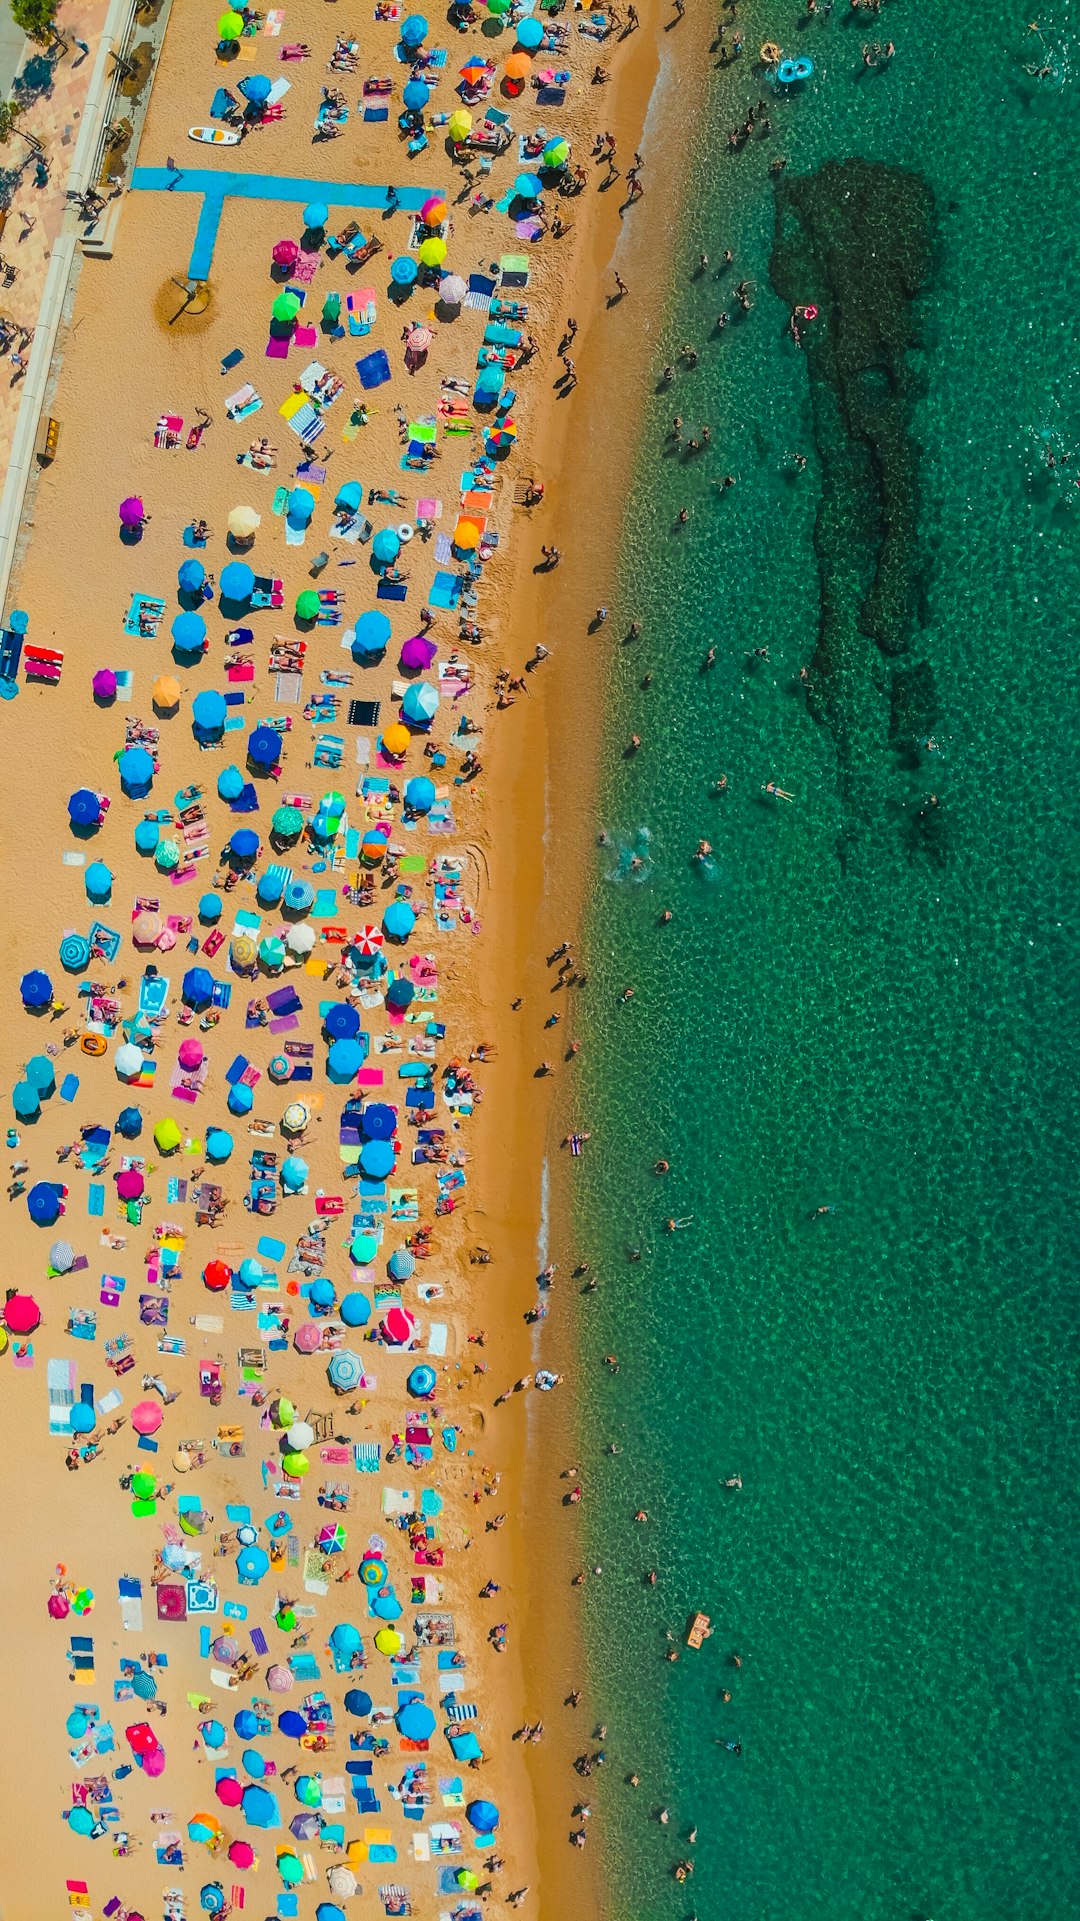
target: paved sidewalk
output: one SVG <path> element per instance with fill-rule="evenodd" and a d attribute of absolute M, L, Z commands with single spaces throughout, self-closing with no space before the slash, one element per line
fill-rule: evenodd
<path fill-rule="evenodd" d="M 47 57 L 44 50 L 27 41 L 21 77 L 30 78 L 51 67 L 51 83 L 25 110 L 20 123 L 41 143 L 49 171 L 48 186 L 36 189 L 34 156 L 17 130 L 0 152 L 5 169 L 22 168 L 12 195 L 0 252 L 19 274 L 12 288 L 0 288 L 0 312 L 29 330 L 37 325 L 52 253 L 63 230 L 72 222 L 66 193 L 72 161 L 108 10 L 108 0 L 67 0 L 58 13 L 58 25 L 70 51 Z M 0 362 L 0 472 L 7 468 L 22 394 L 22 377 L 8 359 Z M 90 55 L 84 55 L 75 44 L 76 37 L 90 45 Z"/>

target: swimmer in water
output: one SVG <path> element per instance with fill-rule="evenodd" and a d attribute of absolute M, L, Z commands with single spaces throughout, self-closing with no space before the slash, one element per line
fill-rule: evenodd
<path fill-rule="evenodd" d="M 711 843 L 704 839 L 699 842 L 695 852 L 694 858 L 700 862 L 711 855 L 713 851 Z"/>

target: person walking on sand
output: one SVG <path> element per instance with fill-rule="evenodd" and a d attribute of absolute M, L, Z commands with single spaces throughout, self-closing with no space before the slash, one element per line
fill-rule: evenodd
<path fill-rule="evenodd" d="M 628 295 L 629 289 L 618 270 L 614 270 L 614 276 L 618 300 L 620 300 Z"/>

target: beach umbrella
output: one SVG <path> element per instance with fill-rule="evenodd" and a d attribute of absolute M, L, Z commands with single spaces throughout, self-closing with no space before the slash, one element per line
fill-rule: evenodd
<path fill-rule="evenodd" d="M 294 1795 L 298 1802 L 307 1807 L 317 1807 L 321 1805 L 322 1795 L 321 1784 L 317 1777 L 310 1775 L 299 1775 L 294 1784 Z"/>
<path fill-rule="evenodd" d="M 277 1868 L 282 1881 L 287 1885 L 297 1885 L 303 1880 L 304 1870 L 302 1862 L 293 1852 L 280 1851 L 277 1858 Z"/>
<path fill-rule="evenodd" d="M 373 956 L 379 952 L 383 943 L 383 936 L 380 928 L 367 924 L 359 929 L 353 944 L 356 951 L 365 958 Z"/>
<path fill-rule="evenodd" d="M 341 1321 L 348 1327 L 363 1327 L 370 1321 L 371 1306 L 366 1296 L 358 1291 L 351 1291 L 342 1298 L 338 1310 Z"/>
<path fill-rule="evenodd" d="M 340 1863 L 329 1869 L 327 1877 L 330 1889 L 334 1894 L 348 1897 L 360 1892 L 360 1885 L 351 1869 Z"/>
<path fill-rule="evenodd" d="M 174 617 L 170 630 L 175 649 L 182 654 L 192 654 L 202 651 L 206 635 L 206 624 L 201 614 L 193 611 L 183 611 Z"/>
<path fill-rule="evenodd" d="M 93 675 L 92 684 L 92 691 L 94 699 L 104 702 L 114 700 L 117 692 L 117 678 L 114 671 L 110 669 L 100 669 Z"/>
<path fill-rule="evenodd" d="M 41 1007 L 52 1001 L 53 989 L 50 978 L 41 970 L 35 969 L 22 976 L 20 983 L 20 996 L 24 1006 L 31 1008 Z"/>
<path fill-rule="evenodd" d="M 26 1080 L 15 1084 L 12 1095 L 13 1108 L 18 1119 L 28 1121 L 35 1119 L 40 1114 L 41 1104 L 39 1090 Z"/>
<path fill-rule="evenodd" d="M 364 1050 L 356 1039 L 341 1039 L 333 1042 L 329 1050 L 327 1061 L 327 1070 L 331 1079 L 340 1085 L 353 1079 L 363 1064 Z"/>
<path fill-rule="evenodd" d="M 250 828 L 241 828 L 234 831 L 230 838 L 229 848 L 234 861 L 243 862 L 250 862 L 257 856 L 259 849 L 259 838 L 257 832 Z"/>
<path fill-rule="evenodd" d="M 298 1450 L 289 1450 L 281 1456 L 281 1465 L 285 1473 L 291 1478 L 300 1479 L 306 1476 L 309 1471 L 310 1464 L 305 1454 Z M 295 1619 L 291 1625 L 295 1626 Z"/>
<path fill-rule="evenodd" d="M 392 1657 L 400 1653 L 404 1645 L 403 1637 L 397 1630 L 389 1627 L 385 1627 L 378 1630 L 374 1637 L 374 1644 L 377 1650 L 388 1657 Z"/>
<path fill-rule="evenodd" d="M 71 1808 L 66 1817 L 70 1831 L 83 1836 L 88 1836 L 92 1834 L 96 1825 L 95 1817 L 87 1806 L 78 1805 Z"/>
<path fill-rule="evenodd" d="M 187 970 L 183 978 L 182 997 L 186 1004 L 196 1008 L 210 1004 L 215 984 L 212 974 L 204 967 L 196 966 Z"/>
<path fill-rule="evenodd" d="M 84 875 L 84 884 L 88 897 L 95 901 L 104 901 L 108 899 L 112 887 L 113 877 L 111 870 L 102 861 L 93 861 L 86 869 Z"/>
<path fill-rule="evenodd" d="M 209 923 L 215 922 L 220 918 L 223 908 L 222 898 L 216 892 L 207 892 L 200 898 L 198 910 L 200 919 L 204 922 Z"/>
<path fill-rule="evenodd" d="M 397 1117 L 395 1109 L 386 1102 L 369 1102 L 362 1111 L 361 1122 L 364 1133 L 370 1140 L 389 1140 L 393 1138 L 397 1125 Z"/>
<path fill-rule="evenodd" d="M 125 792 L 142 795 L 147 792 L 152 784 L 155 770 L 152 756 L 142 747 L 128 747 L 120 754 L 118 763 L 121 782 Z"/>
<path fill-rule="evenodd" d="M 212 1125 L 206 1132 L 206 1150 L 208 1158 L 217 1165 L 229 1160 L 234 1148 L 233 1136 L 226 1130 Z"/>
<path fill-rule="evenodd" d="M 259 1732 L 259 1723 L 257 1714 L 251 1708 L 242 1708 L 235 1713 L 233 1723 L 234 1730 L 241 1739 L 247 1741 L 256 1737 Z M 247 1765 L 247 1756 L 243 1760 Z"/>
<path fill-rule="evenodd" d="M 347 1921 L 343 1910 L 337 1903 L 322 1902 L 317 1905 L 315 1913 L 315 1921 Z"/>
<path fill-rule="evenodd" d="M 285 1157 L 281 1167 L 281 1180 L 286 1189 L 293 1193 L 300 1192 L 308 1179 L 308 1164 L 300 1156 L 290 1155 Z"/>
<path fill-rule="evenodd" d="M 373 1234 L 361 1232 L 354 1236 L 349 1249 L 351 1259 L 358 1267 L 367 1267 L 376 1257 L 378 1250 L 378 1240 Z"/>
<path fill-rule="evenodd" d="M 517 424 L 509 416 L 489 426 L 486 433 L 486 448 L 489 454 L 496 455 L 505 454 L 517 439 Z"/>
<path fill-rule="evenodd" d="M 385 1337 L 390 1344 L 397 1346 L 404 1346 L 412 1339 L 416 1324 L 412 1315 L 402 1307 L 394 1306 L 389 1309 L 380 1324 Z"/>
<path fill-rule="evenodd" d="M 457 1886 L 465 1890 L 475 1890 L 479 1885 L 479 1878 L 475 1871 L 467 1868 L 459 1868 L 455 1873 L 454 1878 Z"/>
<path fill-rule="evenodd" d="M 407 253 L 395 257 L 391 264 L 391 278 L 395 284 L 402 286 L 411 285 L 416 279 L 418 275 L 418 268 L 416 263 Z"/>
<path fill-rule="evenodd" d="M 250 566 L 240 561 L 232 561 L 224 567 L 220 576 L 219 585 L 221 599 L 235 603 L 243 603 L 250 599 L 255 583 L 255 576 Z"/>
<path fill-rule="evenodd" d="M 242 1801 L 243 1816 L 250 1825 L 265 1829 L 281 1825 L 280 1810 L 275 1796 L 261 1786 L 252 1784 L 245 1788 Z M 289 1674 L 290 1686 L 292 1678 Z"/>
<path fill-rule="evenodd" d="M 263 938 L 258 947 L 258 958 L 261 965 L 272 971 L 279 970 L 284 963 L 286 952 L 284 941 L 278 936 L 268 936 Z"/>
<path fill-rule="evenodd" d="M 159 914 L 145 909 L 138 914 L 132 924 L 132 938 L 136 945 L 147 946 L 155 945 L 164 930 L 164 924 Z"/>
<path fill-rule="evenodd" d="M 114 1058 L 114 1067 L 118 1076 L 123 1079 L 131 1079 L 141 1074 L 145 1060 L 140 1049 L 131 1042 L 120 1044 Z"/>
<path fill-rule="evenodd" d="M 38 1226 L 51 1225 L 59 1218 L 61 1211 L 61 1197 L 52 1183 L 40 1182 L 31 1187 L 26 1197 L 28 1210 L 31 1218 Z"/>
<path fill-rule="evenodd" d="M 70 1413 L 69 1422 L 72 1431 L 77 1434 L 90 1434 L 97 1425 L 97 1419 L 93 1406 L 82 1401 L 74 1403 Z"/>
<path fill-rule="evenodd" d="M 500 1817 L 498 1807 L 493 1803 L 485 1799 L 477 1799 L 467 1805 L 466 1818 L 477 1833 L 484 1834 L 492 1833 L 498 1828 Z"/>
<path fill-rule="evenodd" d="M 248 738 L 247 748 L 249 759 L 256 765 L 262 767 L 270 767 L 276 764 L 280 758 L 283 743 L 281 735 L 274 729 L 267 726 L 261 726 L 254 729 Z"/>
<path fill-rule="evenodd" d="M 343 513 L 354 513 L 361 507 L 363 500 L 363 489 L 360 481 L 350 480 L 343 483 L 336 494 L 334 504 L 336 510 Z"/>
<path fill-rule="evenodd" d="M 46 1095 L 52 1092 L 55 1086 L 55 1070 L 52 1060 L 46 1055 L 39 1055 L 31 1058 L 26 1067 L 25 1078 L 40 1094 Z"/>
<path fill-rule="evenodd" d="M 448 307 L 459 307 L 465 298 L 468 290 L 466 281 L 456 274 L 446 274 L 441 278 L 439 288 L 439 296 L 444 305 Z"/>
<path fill-rule="evenodd" d="M 229 513 L 227 525 L 229 534 L 235 539 L 242 541 L 252 539 L 261 523 L 261 515 L 249 505 L 238 505 Z"/>
<path fill-rule="evenodd" d="M 532 17 L 528 17 L 518 23 L 516 30 L 518 45 L 530 52 L 535 52 L 542 44 L 544 37 L 544 27 L 540 21 Z"/>
<path fill-rule="evenodd" d="M 223 729 L 228 716 L 228 708 L 224 695 L 218 691 L 207 689 L 199 692 L 195 697 L 192 707 L 192 720 L 197 731 L 208 734 L 218 733 Z"/>
<path fill-rule="evenodd" d="M 359 1160 L 361 1171 L 366 1177 L 377 1180 L 386 1178 L 393 1170 L 396 1163 L 396 1155 L 391 1141 L 374 1139 L 365 1141 L 361 1146 Z"/>
<path fill-rule="evenodd" d="M 260 74 L 253 74 L 240 81 L 237 90 L 252 103 L 256 105 L 264 105 L 272 89 L 272 83 L 267 76 Z"/>
<path fill-rule="evenodd" d="M 287 910 L 295 913 L 306 912 L 314 904 L 314 888 L 311 882 L 303 878 L 292 880 L 284 891 L 284 905 Z"/>
<path fill-rule="evenodd" d="M 405 941 L 412 933 L 416 919 L 415 912 L 406 901 L 391 901 L 384 914 L 383 921 L 384 932 L 387 937 L 399 941 Z"/>
<path fill-rule="evenodd" d="M 480 543 L 480 530 L 470 521 L 461 521 L 458 526 L 453 537 L 452 545 L 458 552 L 467 553 L 476 550 Z"/>
<path fill-rule="evenodd" d="M 304 1103 L 297 1101 L 289 1104 L 282 1114 L 281 1123 L 283 1131 L 287 1133 L 300 1133 L 306 1128 L 310 1115 L 309 1110 Z"/>
<path fill-rule="evenodd" d="M 230 1286 L 232 1278 L 232 1270 L 224 1260 L 216 1259 L 207 1264 L 203 1271 L 203 1281 L 209 1291 L 214 1292 L 221 1292 Z"/>
<path fill-rule="evenodd" d="M 229 1112 L 237 1117 L 241 1117 L 251 1112 L 254 1102 L 254 1097 L 251 1087 L 243 1082 L 238 1082 L 230 1088 L 227 1100 L 227 1105 Z"/>
<path fill-rule="evenodd" d="M 284 805 L 276 809 L 272 817 L 271 831 L 280 838 L 294 838 L 302 832 L 304 824 L 304 816 L 296 806 Z"/>
<path fill-rule="evenodd" d="M 71 1244 L 62 1239 L 54 1242 L 49 1250 L 49 1267 L 58 1274 L 67 1273 L 73 1267 L 75 1256 Z"/>
<path fill-rule="evenodd" d="M 480 369 L 475 385 L 475 397 L 490 399 L 495 397 L 501 392 L 503 384 L 503 372 L 497 365 L 489 364 Z"/>
<path fill-rule="evenodd" d="M 508 57 L 504 66 L 504 73 L 507 80 L 520 88 L 528 77 L 532 67 L 531 57 L 526 52 L 515 52 Z"/>
<path fill-rule="evenodd" d="M 217 22 L 217 30 L 219 41 L 224 43 L 237 41 L 243 33 L 244 23 L 243 15 L 231 9 L 224 12 Z"/>
<path fill-rule="evenodd" d="M 410 80 L 405 86 L 403 92 L 403 104 L 408 112 L 422 112 L 429 103 L 429 90 L 425 82 L 421 80 Z"/>
<path fill-rule="evenodd" d="M 361 1648 L 362 1638 L 358 1628 L 351 1622 L 337 1623 L 330 1632 L 329 1643 L 333 1651 L 340 1657 L 349 1657 Z"/>
<path fill-rule="evenodd" d="M 460 108 L 453 111 L 450 115 L 448 123 L 448 133 L 451 140 L 456 143 L 463 142 L 471 131 L 473 122 L 472 114 L 464 108 Z"/>
<path fill-rule="evenodd" d="M 334 1039 L 350 1039 L 359 1033 L 361 1025 L 360 1015 L 354 1007 L 347 1003 L 334 1003 L 328 1008 L 324 1022 L 325 1031 Z"/>
<path fill-rule="evenodd" d="M 355 1688 L 346 1692 L 344 1699 L 345 1710 L 357 1718 L 362 1718 L 371 1713 L 372 1699 L 363 1689 Z"/>
<path fill-rule="evenodd" d="M 135 1168 L 119 1171 L 115 1178 L 118 1197 L 125 1202 L 139 1199 L 144 1191 L 145 1183 L 142 1173 Z"/>
<path fill-rule="evenodd" d="M 122 526 L 129 529 L 140 527 L 145 517 L 144 505 L 140 497 L 131 496 L 124 499 L 119 505 L 119 518 Z"/>
<path fill-rule="evenodd" d="M 272 906 L 280 900 L 284 889 L 284 882 L 280 872 L 271 867 L 260 877 L 257 884 L 257 899 L 260 906 Z"/>
<path fill-rule="evenodd" d="M 353 653 L 372 655 L 381 654 L 389 641 L 392 631 L 390 619 L 382 611 L 372 610 L 361 615 L 354 628 L 352 646 Z M 390 557 L 391 561 L 396 556 L 397 547 Z"/>
<path fill-rule="evenodd" d="M 219 1749 L 224 1746 L 226 1739 L 226 1730 L 223 1724 L 214 1718 L 200 1723 L 199 1732 L 204 1743 L 207 1747 L 213 1750 Z"/>
<path fill-rule="evenodd" d="M 181 697 L 181 689 L 177 680 L 172 675 L 161 675 L 155 679 L 151 690 L 153 703 L 157 709 L 167 712 L 173 710 L 179 705 Z"/>
<path fill-rule="evenodd" d="M 565 166 L 569 158 L 571 149 L 569 141 L 563 137 L 556 137 L 549 141 L 543 150 L 542 161 L 544 168 L 554 170 Z"/>
<path fill-rule="evenodd" d="M 272 252 L 272 259 L 275 265 L 285 268 L 291 268 L 299 257 L 300 249 L 298 243 L 290 238 L 284 238 L 274 245 Z"/>
<path fill-rule="evenodd" d="M 407 47 L 415 48 L 421 44 L 428 32 L 428 22 L 424 16 L 417 14 L 409 14 L 403 22 L 400 31 L 400 37 L 403 44 Z"/>
<path fill-rule="evenodd" d="M 286 945 L 290 952 L 300 956 L 311 953 L 317 943 L 317 936 L 314 929 L 307 925 L 291 926 L 286 935 Z"/>
<path fill-rule="evenodd" d="M 153 1134 L 155 1142 L 160 1152 L 171 1153 L 180 1146 L 182 1139 L 180 1128 L 172 1117 L 165 1117 L 154 1124 Z"/>
<path fill-rule="evenodd" d="M 542 182 L 537 174 L 526 172 L 522 172 L 516 177 L 514 190 L 516 195 L 521 198 L 531 200 L 539 198 L 542 192 Z"/>
<path fill-rule="evenodd" d="M 347 1544 L 346 1528 L 339 1522 L 324 1525 L 317 1537 L 317 1544 L 323 1555 L 330 1555 L 344 1551 Z"/>
<path fill-rule="evenodd" d="M 434 1369 L 426 1363 L 413 1369 L 407 1378 L 407 1391 L 416 1398 L 426 1398 L 433 1393 L 437 1383 L 437 1377 Z"/>
<path fill-rule="evenodd" d="M 438 227 L 445 221 L 448 215 L 448 208 L 445 199 L 440 195 L 436 194 L 429 197 L 423 204 L 421 210 L 421 219 L 428 227 Z"/>
<path fill-rule="evenodd" d="M 191 1036 L 181 1041 L 178 1051 L 178 1063 L 185 1071 L 190 1072 L 197 1070 L 202 1064 L 205 1056 L 203 1045 L 196 1037 Z"/>
<path fill-rule="evenodd" d="M 152 1435 L 161 1427 L 164 1416 L 160 1403 L 145 1400 L 135 1404 L 131 1414 L 131 1425 L 139 1435 Z"/>
<path fill-rule="evenodd" d="M 364 1557 L 359 1569 L 360 1578 L 364 1586 L 373 1589 L 381 1587 L 388 1578 L 388 1570 L 385 1562 L 378 1554 Z"/>
<path fill-rule="evenodd" d="M 164 872 L 172 871 L 179 866 L 181 855 L 179 843 L 174 838 L 167 838 L 159 841 L 158 845 L 155 851 L 155 862 L 159 869 Z"/>
<path fill-rule="evenodd" d="M 427 268 L 433 268 L 441 265 L 446 258 L 447 248 L 446 242 L 441 237 L 433 235 L 423 240 L 418 249 L 418 257 L 421 265 Z"/>
<path fill-rule="evenodd" d="M 275 298 L 272 307 L 272 319 L 280 324 L 292 324 L 301 310 L 301 302 L 299 296 L 291 291 L 284 291 Z"/>
<path fill-rule="evenodd" d="M 399 1280 L 407 1280 L 415 1270 L 415 1256 L 406 1248 L 399 1248 L 392 1253 L 387 1264 L 389 1273 L 392 1278 Z"/>
<path fill-rule="evenodd" d="M 143 1121 L 141 1113 L 137 1107 L 129 1106 L 121 1110 L 116 1123 L 117 1130 L 123 1138 L 130 1139 L 137 1138 L 142 1131 Z"/>
<path fill-rule="evenodd" d="M 134 831 L 134 840 L 137 851 L 144 855 L 154 854 L 161 838 L 161 828 L 155 820 L 142 819 L 136 823 Z"/>
<path fill-rule="evenodd" d="M 220 1830 L 220 1824 L 213 1814 L 204 1812 L 193 1815 L 188 1823 L 187 1832 L 190 1839 L 195 1842 L 204 1844 L 212 1840 Z"/>
<path fill-rule="evenodd" d="M 402 703 L 402 718 L 408 724 L 420 727 L 428 726 L 438 709 L 440 702 L 438 691 L 432 683 L 422 681 L 411 684 L 406 690 Z"/>
<path fill-rule="evenodd" d="M 232 1842 L 228 1849 L 227 1858 L 232 1865 L 242 1870 L 250 1869 L 253 1865 L 255 1858 L 254 1851 L 250 1844 L 242 1839 L 237 1839 Z"/>
<path fill-rule="evenodd" d="M 315 500 L 309 488 L 297 486 L 289 492 L 287 504 L 287 516 L 291 525 L 295 528 L 302 528 L 307 526 L 313 516 Z"/>
<path fill-rule="evenodd" d="M 428 776 L 414 776 L 406 784 L 404 792 L 405 803 L 415 814 L 427 814 L 435 802 L 436 790 L 434 782 Z"/>
<path fill-rule="evenodd" d="M 305 227 L 309 232 L 325 227 L 329 219 L 329 208 L 326 202 L 316 200 L 311 202 L 304 208 L 303 217 Z"/>
<path fill-rule="evenodd" d="M 434 336 L 432 332 L 427 326 L 415 325 L 410 329 L 405 342 L 407 349 L 414 353 L 426 352 L 432 343 Z"/>
<path fill-rule="evenodd" d="M 230 802 L 238 798 L 245 785 L 244 777 L 239 769 L 231 765 L 221 771 L 216 782 L 218 797 Z"/>
<path fill-rule="evenodd" d="M 190 558 L 182 562 L 177 575 L 179 591 L 187 595 L 193 595 L 201 592 L 205 579 L 205 569 L 202 563 L 196 559 Z"/>
<path fill-rule="evenodd" d="M 270 1569 L 269 1557 L 260 1546 L 244 1546 L 237 1555 L 236 1568 L 239 1582 L 244 1585 L 257 1585 Z"/>
<path fill-rule="evenodd" d="M 293 1675 L 288 1667 L 281 1664 L 276 1664 L 268 1670 L 266 1678 L 271 1691 L 282 1693 L 290 1691 L 293 1685 Z"/>
<path fill-rule="evenodd" d="M 339 1392 L 347 1392 L 359 1387 L 364 1377 L 363 1365 L 359 1357 L 348 1350 L 342 1349 L 333 1354 L 328 1365 L 327 1374 L 331 1385 Z"/>
<path fill-rule="evenodd" d="M 70 1604 L 65 1594 L 61 1592 L 53 1592 L 48 1596 L 47 1609 L 50 1617 L 54 1619 L 65 1619 L 71 1613 Z M 74 1714 L 69 1717 L 66 1725 L 68 1734 L 73 1738 L 78 1738 L 85 1731 L 88 1724 L 85 1717 Z M 71 1724 L 76 1721 L 80 1721 L 81 1725 L 76 1731 Z"/>
<path fill-rule="evenodd" d="M 79 827 L 89 827 L 98 825 L 101 818 L 101 805 L 99 797 L 94 791 L 81 787 L 70 796 L 67 804 L 69 817 L 72 825 Z"/>
<path fill-rule="evenodd" d="M 436 1715 L 424 1702 L 413 1700 L 407 1702 L 398 1709 L 395 1718 L 397 1729 L 402 1738 L 414 1742 L 427 1741 L 436 1730 Z"/>
<path fill-rule="evenodd" d="M 407 729 L 399 722 L 395 722 L 386 728 L 382 737 L 382 747 L 387 754 L 394 758 L 401 758 L 406 752 L 411 742 L 411 737 Z"/>
<path fill-rule="evenodd" d="M 33 1333 L 41 1322 L 41 1310 L 31 1295 L 16 1292 L 8 1296 L 4 1305 L 2 1317 L 4 1325 L 10 1333 L 19 1336 L 26 1336 Z"/>

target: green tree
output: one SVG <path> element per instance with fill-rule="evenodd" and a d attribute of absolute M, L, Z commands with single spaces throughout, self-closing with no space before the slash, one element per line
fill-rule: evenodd
<path fill-rule="evenodd" d="M 18 130 L 19 107 L 14 100 L 9 99 L 0 102 L 0 143 L 6 144 L 12 134 Z"/>
<path fill-rule="evenodd" d="M 42 45 L 49 45 L 56 38 L 55 17 L 57 0 L 10 0 L 13 19 L 29 38 Z"/>

